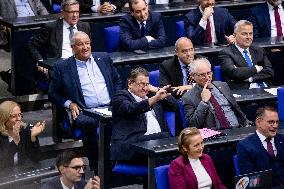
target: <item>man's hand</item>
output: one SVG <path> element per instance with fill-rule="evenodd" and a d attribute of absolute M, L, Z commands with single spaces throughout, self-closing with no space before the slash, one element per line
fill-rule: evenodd
<path fill-rule="evenodd" d="M 91 177 L 85 186 L 84 189 L 100 189 L 100 178 L 98 176 L 94 176 L 93 179 Z"/>
<path fill-rule="evenodd" d="M 159 89 L 153 97 L 149 98 L 149 106 L 152 106 L 157 102 L 166 98 L 167 96 L 171 95 L 171 93 L 167 93 L 166 88 L 170 87 L 168 84 L 167 86 L 163 86 L 165 87 Z"/>
<path fill-rule="evenodd" d="M 113 6 L 108 2 L 104 2 L 104 4 L 100 5 L 98 8 L 98 12 L 104 13 L 111 12 L 114 10 Z"/>
<path fill-rule="evenodd" d="M 192 89 L 193 86 L 191 85 L 182 85 L 184 86 L 173 87 L 173 91 L 175 91 L 177 95 L 181 95 L 185 92 L 184 91 Z"/>
<path fill-rule="evenodd" d="M 236 40 L 234 36 L 233 35 L 227 36 L 225 34 L 225 37 L 228 43 L 230 44 L 234 44 Z"/>
<path fill-rule="evenodd" d="M 211 97 L 211 95 L 212 95 L 210 90 L 207 88 L 210 82 L 209 79 L 205 84 L 201 93 L 201 97 L 202 101 L 207 102 L 208 102 Z"/>
<path fill-rule="evenodd" d="M 206 7 L 204 10 L 202 18 L 203 20 L 207 21 L 210 16 L 214 13 L 214 9 L 213 8 L 215 7 L 212 6 L 208 6 L 210 7 Z"/>
<path fill-rule="evenodd" d="M 81 110 L 81 109 L 77 104 L 72 102 L 69 106 L 69 109 L 71 113 L 73 120 L 75 120 L 79 114 Z"/>

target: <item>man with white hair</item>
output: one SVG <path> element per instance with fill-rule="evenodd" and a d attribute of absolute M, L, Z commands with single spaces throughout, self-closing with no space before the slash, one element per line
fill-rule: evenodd
<path fill-rule="evenodd" d="M 232 94 L 228 86 L 225 82 L 216 81 L 212 81 L 212 74 L 211 65 L 209 61 L 205 58 L 201 58 L 194 60 L 191 64 L 191 74 L 196 83 L 197 84 L 182 97 L 183 105 L 185 112 L 186 120 L 187 124 L 191 127 L 204 128 L 227 129 L 231 128 L 242 127 L 249 125 L 249 121 L 241 110 L 235 99 Z"/>

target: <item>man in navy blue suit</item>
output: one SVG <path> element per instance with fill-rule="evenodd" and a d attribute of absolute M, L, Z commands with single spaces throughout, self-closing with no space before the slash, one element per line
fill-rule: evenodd
<path fill-rule="evenodd" d="M 143 68 L 139 67 L 131 71 L 128 78 L 128 91 L 127 89 L 119 91 L 112 99 L 112 109 L 113 123 L 112 127 L 111 156 L 111 160 L 132 160 L 137 161 L 137 157 L 134 158 L 134 151 L 130 149 L 130 144 L 142 141 L 167 137 L 169 136 L 165 124 L 163 111 L 163 107 L 175 112 L 178 108 L 177 104 L 174 99 L 166 90 L 169 86 L 165 86 L 161 89 L 149 85 L 149 76 L 148 71 Z M 152 92 L 153 96 L 148 96 L 148 92 Z M 141 158 L 140 160 L 145 160 Z"/>
<path fill-rule="evenodd" d="M 101 106 L 110 105 L 111 97 L 122 87 L 119 75 L 112 64 L 112 61 L 107 53 L 91 53 L 91 42 L 89 37 L 86 33 L 79 31 L 74 34 L 71 40 L 71 45 L 73 50 L 74 56 L 71 57 L 55 64 L 53 68 L 53 73 L 48 94 L 51 101 L 57 105 L 66 108 L 71 114 L 75 127 L 80 127 L 83 132 L 83 142 L 90 164 L 91 169 L 95 169 L 94 163 L 97 152 L 97 148 L 96 129 L 97 121 L 83 114 L 81 110 L 87 108 L 93 108 Z"/>
<path fill-rule="evenodd" d="M 284 186 L 284 136 L 277 133 L 278 129 L 279 120 L 277 110 L 272 107 L 264 107 L 257 110 L 256 115 L 256 122 L 255 120 L 256 128 L 256 133 L 249 136 L 245 139 L 239 142 L 238 147 L 237 145 L 238 162 L 240 173 L 243 174 L 260 171 L 263 170 L 272 169 L 273 173 L 273 185 L 275 186 L 280 185 Z"/>
<path fill-rule="evenodd" d="M 158 13 L 149 11 L 147 3 L 143 0 L 129 0 L 129 6 L 130 12 L 122 17 L 120 21 L 120 41 L 122 50 L 132 51 L 140 49 L 147 49 L 160 48 L 165 46 L 166 41 L 166 37 L 164 28 L 160 13 Z"/>
<path fill-rule="evenodd" d="M 234 36 L 232 35 L 235 22 L 236 22 L 234 18 L 230 14 L 227 9 L 224 8 L 214 7 L 215 3 L 215 0 L 198 0 L 199 4 L 197 8 L 192 10 L 185 15 L 185 30 L 187 37 L 191 39 L 194 45 L 200 45 L 206 43 L 211 43 L 224 44 L 228 43 L 230 44 L 234 43 Z"/>
<path fill-rule="evenodd" d="M 250 21 L 252 22 L 254 31 L 254 37 L 257 38 L 264 37 L 268 37 L 283 36 L 284 30 L 284 13 L 283 9 L 282 0 L 266 0 L 268 1 L 255 7 L 251 8 L 249 20 Z M 277 13 L 278 11 L 280 24 L 281 27 L 277 33 L 277 24 L 278 22 Z"/>

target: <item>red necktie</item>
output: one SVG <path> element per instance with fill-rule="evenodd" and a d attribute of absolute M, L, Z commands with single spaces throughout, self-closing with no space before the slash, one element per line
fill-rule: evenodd
<path fill-rule="evenodd" d="M 278 12 L 279 7 L 277 6 L 278 7 L 274 7 L 274 12 L 276 25 L 277 31 L 277 36 L 283 36 L 281 22 L 279 11 Z"/>
<path fill-rule="evenodd" d="M 267 149 L 268 153 L 271 158 L 275 158 L 275 153 L 274 155 L 273 147 L 271 142 L 271 138 L 266 138 L 265 140 L 267 143 Z"/>
<path fill-rule="evenodd" d="M 226 117 L 225 118 L 224 110 L 223 112 L 222 108 L 216 99 L 213 95 L 212 93 L 210 99 L 211 100 L 209 100 L 214 109 L 216 115 L 221 127 L 221 129 L 227 129 L 231 128 L 230 124 Z"/>
<path fill-rule="evenodd" d="M 205 32 L 206 36 L 205 38 L 207 40 L 204 42 L 211 44 L 212 42 L 211 27 L 210 21 L 208 18 L 206 28 Z"/>

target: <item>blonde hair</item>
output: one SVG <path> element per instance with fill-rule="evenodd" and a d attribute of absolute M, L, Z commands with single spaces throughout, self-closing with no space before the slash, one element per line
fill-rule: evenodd
<path fill-rule="evenodd" d="M 190 143 L 190 138 L 194 135 L 200 134 L 200 131 L 195 127 L 189 127 L 191 128 L 186 128 L 182 130 L 178 138 L 178 149 L 181 154 L 182 155 L 187 157 L 187 151 L 184 150 L 184 145 L 189 145 Z"/>
<path fill-rule="evenodd" d="M 7 136 L 8 134 L 8 132 L 6 128 L 6 125 L 5 125 L 9 118 L 14 108 L 18 106 L 19 107 L 21 106 L 17 103 L 13 101 L 5 101 L 0 104 L 0 133 L 3 135 Z"/>

